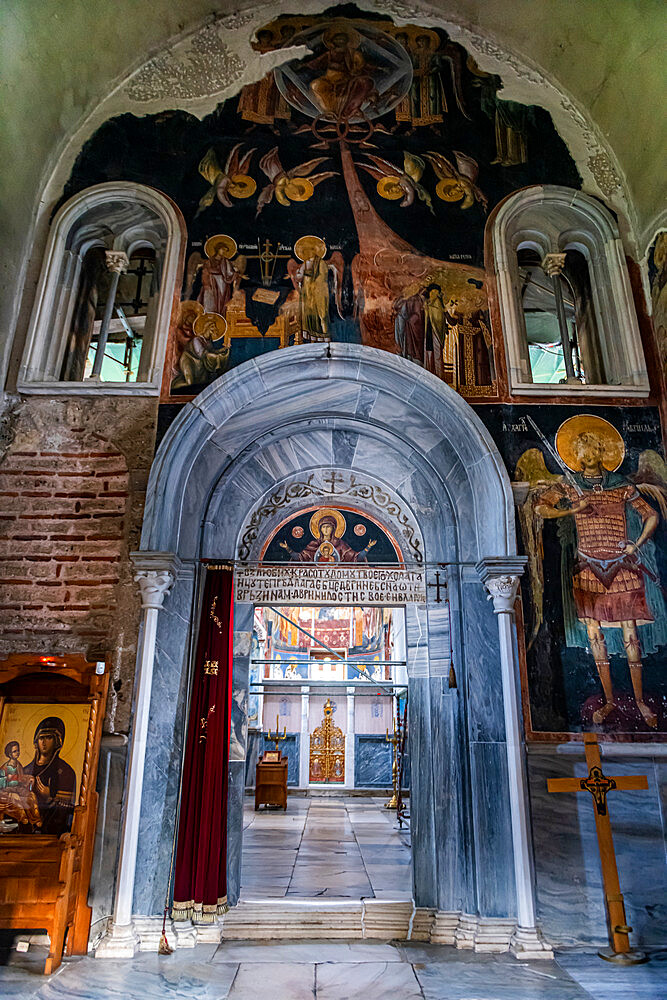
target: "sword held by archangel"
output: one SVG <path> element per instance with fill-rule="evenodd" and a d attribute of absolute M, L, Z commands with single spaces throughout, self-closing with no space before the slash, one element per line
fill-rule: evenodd
<path fill-rule="evenodd" d="M 584 497 L 584 492 L 575 479 L 570 470 L 556 450 L 551 444 L 530 415 L 526 414 L 526 419 L 537 434 L 542 443 L 547 450 L 549 454 L 561 469 L 567 482 L 575 489 L 579 496 Z"/>

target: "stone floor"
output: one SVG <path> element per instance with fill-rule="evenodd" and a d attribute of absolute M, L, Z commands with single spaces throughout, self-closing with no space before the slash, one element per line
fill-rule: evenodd
<path fill-rule="evenodd" d="M 383 808 L 387 797 L 343 796 L 332 797 L 289 797 L 287 811 L 262 808 L 255 813 L 253 799 L 248 799 L 244 812 L 241 899 L 254 899 L 267 897 L 411 899 L 412 891 L 410 829 L 399 831 L 396 827 L 396 816 Z"/>
<path fill-rule="evenodd" d="M 663 1000 L 667 995 L 667 952 L 653 954 L 648 964 L 631 968 L 614 968 L 591 954 L 569 953 L 552 962 L 520 963 L 508 956 L 482 956 L 443 946 L 408 944 L 323 942 L 237 943 L 198 946 L 193 950 L 179 950 L 167 958 L 144 952 L 130 961 L 97 960 L 89 957 L 66 961 L 48 980 L 38 974 L 44 958 L 43 949 L 32 949 L 28 954 L 13 954 L 9 965 L 0 969 L 0 996 L 5 1000 L 258 1000 L 436 1000 Z"/>

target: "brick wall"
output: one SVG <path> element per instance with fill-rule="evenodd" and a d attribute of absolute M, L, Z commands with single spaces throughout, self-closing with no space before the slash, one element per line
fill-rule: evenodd
<path fill-rule="evenodd" d="M 107 443 L 95 440 L 92 450 L 82 431 L 77 442 L 75 432 L 67 445 L 70 451 L 11 451 L 0 470 L 0 612 L 5 642 L 14 637 L 34 638 L 33 648 L 41 647 L 44 636 L 59 644 L 57 634 L 74 633 L 87 646 L 103 645 L 114 617 L 116 588 L 125 535 L 125 519 L 128 496 L 128 469 L 123 455 Z"/>
<path fill-rule="evenodd" d="M 139 548 L 146 484 L 154 452 L 158 400 L 147 398 L 86 397 L 80 399 L 66 397 L 22 397 L 0 412 L 0 656 L 17 652 L 62 654 L 72 652 L 94 659 L 109 658 L 111 678 L 105 725 L 111 731 L 128 731 L 141 605 L 129 553 Z"/>

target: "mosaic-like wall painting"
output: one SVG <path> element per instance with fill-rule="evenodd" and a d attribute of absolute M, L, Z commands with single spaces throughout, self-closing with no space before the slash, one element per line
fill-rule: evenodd
<path fill-rule="evenodd" d="M 382 527 L 373 520 L 357 511 L 346 508 L 317 507 L 309 508 L 290 519 L 273 535 L 262 554 L 262 561 L 270 563 L 291 562 L 310 562 L 325 564 L 397 563 L 402 560 L 399 546 Z"/>
<path fill-rule="evenodd" d="M 658 411 L 650 408 L 625 409 L 591 408 L 582 412 L 572 407 L 532 408 L 510 407 L 501 414 L 496 410 L 479 410 L 500 447 L 514 483 L 521 542 L 528 561 L 523 587 L 530 734 L 537 737 L 593 730 L 608 735 L 643 736 L 667 732 L 667 684 L 664 668 L 667 657 L 667 467 L 661 449 Z"/>
<path fill-rule="evenodd" d="M 667 232 L 663 231 L 657 237 L 650 251 L 648 260 L 653 314 L 653 322 L 663 374 L 667 379 Z"/>
<path fill-rule="evenodd" d="M 396 25 L 382 16 L 370 17 L 350 5 L 316 17 L 284 16 L 256 31 L 255 49 L 265 53 L 300 44 L 309 54 L 285 62 L 223 104 L 202 121 L 177 110 L 143 118 L 126 115 L 106 123 L 83 149 L 66 194 L 106 179 L 130 178 L 162 189 L 177 202 L 187 221 L 189 242 L 177 329 L 169 346 L 163 398 L 186 399 L 244 361 L 287 346 L 331 341 L 361 343 L 397 354 L 430 371 L 470 399 L 494 398 L 497 394 L 494 351 L 483 266 L 484 227 L 490 211 L 504 196 L 526 185 L 544 182 L 580 187 L 577 169 L 544 110 L 502 100 L 502 80 L 486 72 L 441 29 Z"/>

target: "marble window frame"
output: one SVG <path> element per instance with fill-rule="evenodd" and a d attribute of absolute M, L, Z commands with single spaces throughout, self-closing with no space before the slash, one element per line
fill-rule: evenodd
<path fill-rule="evenodd" d="M 648 397 L 650 390 L 648 375 L 624 252 L 618 229 L 612 215 L 599 201 L 577 190 L 555 185 L 536 185 L 519 190 L 504 200 L 489 221 L 493 271 L 496 278 L 499 310 L 505 348 L 510 392 L 516 395 L 555 395 L 574 399 L 583 396 L 618 397 Z M 522 247 L 534 248 L 542 258 L 549 253 L 561 253 L 569 249 L 577 249 L 587 261 L 600 347 L 609 376 L 608 384 L 554 384 L 533 382 L 528 352 L 526 328 L 521 299 L 517 252 Z"/>
<path fill-rule="evenodd" d="M 91 396 L 159 396 L 161 389 L 165 357 L 187 234 L 185 222 L 179 209 L 166 195 L 148 186 L 126 182 L 109 182 L 87 188 L 74 196 L 59 209 L 52 222 L 17 382 L 17 390 L 27 394 Z M 161 274 L 152 334 L 146 357 L 141 359 L 141 381 L 117 382 L 92 380 L 64 381 L 57 378 L 62 362 L 69 324 L 76 297 L 81 263 L 86 252 L 94 246 L 104 244 L 107 250 L 124 251 L 129 257 L 139 246 L 150 246 L 157 252 Z M 98 234 L 81 234 L 74 251 L 70 246 L 77 235 L 77 227 L 90 211 L 120 203 L 138 206 L 152 213 L 157 224 L 153 228 L 145 222 L 131 222 L 120 231 L 113 233 L 113 246 L 107 246 Z"/>

